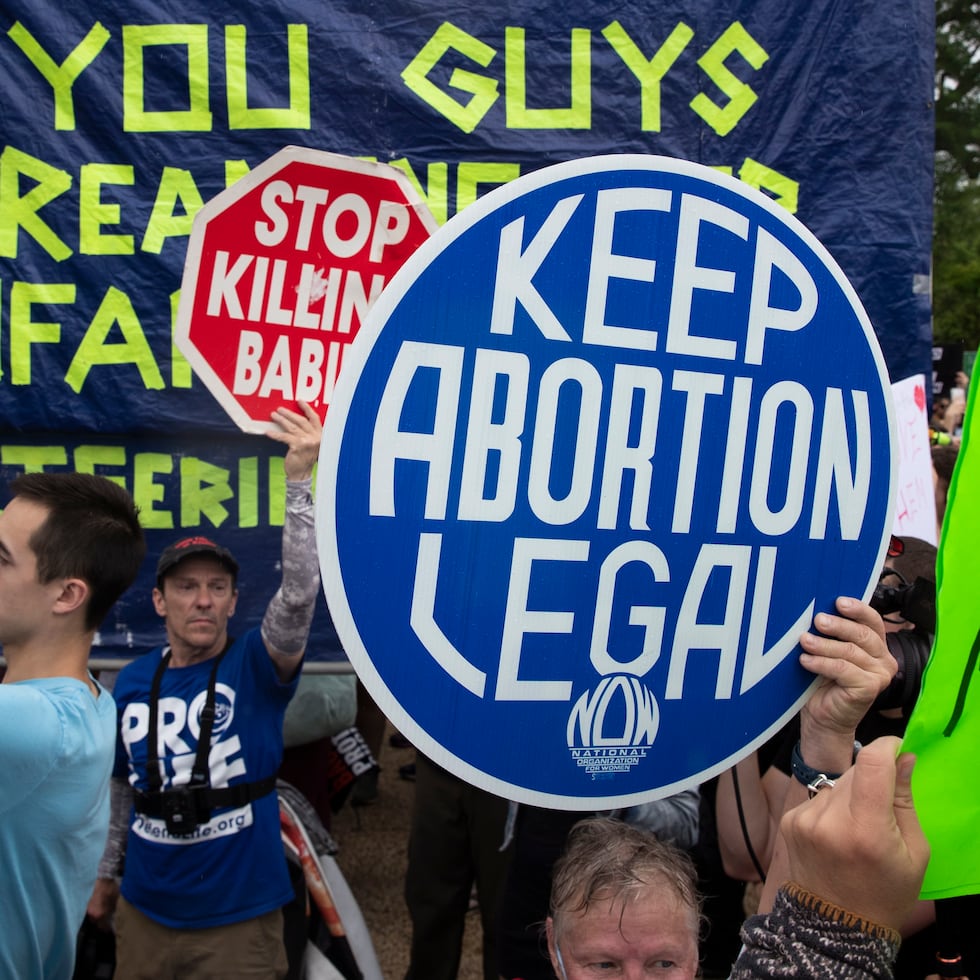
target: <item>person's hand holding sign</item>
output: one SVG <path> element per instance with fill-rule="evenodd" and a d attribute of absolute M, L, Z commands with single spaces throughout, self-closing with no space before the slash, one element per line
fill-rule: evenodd
<path fill-rule="evenodd" d="M 911 779 L 914 757 L 907 754 L 896 757 L 901 741 L 896 737 L 880 737 L 860 751 L 853 767 L 841 776 L 835 787 L 820 791 L 816 797 L 785 813 L 779 830 L 787 845 L 790 880 L 814 895 L 863 919 L 899 931 L 916 902 L 929 856 L 929 847 L 918 821 L 912 800 Z"/>
<path fill-rule="evenodd" d="M 802 666 L 822 679 L 801 712 L 801 737 L 793 762 L 794 775 L 784 803 L 786 811 L 806 800 L 811 786 L 828 785 L 851 767 L 854 759 L 855 733 L 858 724 L 897 671 L 897 663 L 888 651 L 881 616 L 868 605 L 849 596 L 837 599 L 838 616 L 820 612 L 814 619 L 815 633 L 807 632 L 800 637 Z M 779 836 L 774 847 L 772 861 L 760 905 L 762 912 L 770 909 L 777 889 L 787 878 L 787 860 L 785 840 Z"/>
<path fill-rule="evenodd" d="M 782 817 L 779 840 L 786 851 L 789 880 L 783 884 L 772 912 L 750 918 L 742 928 L 743 949 L 731 972 L 733 980 L 761 977 L 892 976 L 901 938 L 901 927 L 908 921 L 922 886 L 930 851 L 913 804 L 911 782 L 914 755 L 896 756 L 901 742 L 895 737 L 880 737 L 861 750 L 851 770 Z"/>
<path fill-rule="evenodd" d="M 301 401 L 297 402 L 303 414 L 282 407 L 271 413 L 272 420 L 279 425 L 280 429 L 267 431 L 267 435 L 274 440 L 285 444 L 288 448 L 283 462 L 287 480 L 298 481 L 310 478 L 319 453 L 322 428 L 317 414 L 309 404 Z"/>
<path fill-rule="evenodd" d="M 809 766 L 824 772 L 842 772 L 851 764 L 856 727 L 874 702 L 879 693 L 887 687 L 897 670 L 897 662 L 887 649 L 881 616 L 869 606 L 853 598 L 842 597 L 837 600 L 838 616 L 821 613 L 814 618 L 814 627 L 821 635 L 809 632 L 801 636 L 801 665 L 822 678 L 801 712 L 801 754 Z"/>

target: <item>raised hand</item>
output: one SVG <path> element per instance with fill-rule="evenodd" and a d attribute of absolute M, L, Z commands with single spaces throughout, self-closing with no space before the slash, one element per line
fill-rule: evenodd
<path fill-rule="evenodd" d="M 279 426 L 279 430 L 271 430 L 266 434 L 271 438 L 288 446 L 284 462 L 286 478 L 291 481 L 303 480 L 310 477 L 318 457 L 322 430 L 318 415 L 306 402 L 298 402 L 302 415 L 284 407 L 277 409 L 271 413 L 272 420 Z"/>

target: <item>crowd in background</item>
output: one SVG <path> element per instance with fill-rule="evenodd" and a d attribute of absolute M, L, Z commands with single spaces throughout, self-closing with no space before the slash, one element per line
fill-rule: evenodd
<path fill-rule="evenodd" d="M 484 980 L 572 980 L 584 974 L 588 943 L 614 942 L 624 965 L 670 921 L 677 977 L 831 976 L 854 949 L 873 960 L 842 976 L 894 976 L 903 980 L 979 976 L 975 897 L 916 903 L 926 852 L 908 795 L 911 763 L 894 765 L 895 750 L 916 701 L 935 626 L 936 547 L 914 538 L 893 537 L 871 605 L 842 597 L 834 614 L 819 613 L 801 641 L 801 663 L 821 680 L 799 715 L 735 767 L 698 787 L 640 806 L 589 815 L 514 804 L 466 783 L 420 753 L 403 775 L 416 781 L 404 892 L 413 932 L 407 980 L 454 980 L 459 970 L 465 916 L 475 902 L 481 911 Z M 108 976 L 114 959 L 118 977 L 301 976 L 316 927 L 331 929 L 330 912 L 317 897 L 316 868 L 309 868 L 309 840 L 324 840 L 337 807 L 374 802 L 386 720 L 351 676 L 299 677 L 316 588 L 310 478 L 321 431 L 313 413 L 279 412 L 287 454 L 287 516 L 283 533 L 283 578 L 260 627 L 235 640 L 226 631 L 237 597 L 237 561 L 207 537 L 183 539 L 159 555 L 154 605 L 166 624 L 168 643 L 113 678 L 119 713 L 110 734 L 118 743 L 112 780 L 103 772 L 86 798 L 96 824 L 111 795 L 111 831 L 86 908 L 85 936 L 104 940 L 75 963 L 75 977 Z M 0 522 L 0 590 L 7 565 L 28 559 L 26 594 L 40 605 L 0 603 L 0 632 L 9 668 L 3 692 L 18 691 L 17 680 L 48 690 L 25 666 L 36 648 L 73 649 L 71 697 L 107 707 L 106 689 L 89 677 L 79 653 L 106 609 L 92 614 L 88 564 L 45 570 L 38 535 L 64 505 L 23 483 Z M 45 887 L 13 855 L 39 805 L 37 785 L 5 805 L 11 820 L 0 850 L 17 869 L 17 881 L 0 884 L 0 906 L 23 902 L 25 949 L 8 948 L 0 962 L 31 964 L 16 976 L 67 977 L 71 951 L 64 935 L 89 871 L 81 866 L 56 925 L 49 928 Z M 937 527 L 941 527 L 964 417 L 960 394 L 933 407 L 933 443 Z M 892 853 L 876 852 L 854 825 L 831 841 L 809 814 L 841 822 L 843 801 L 866 808 L 897 843 Z M 862 892 L 846 874 L 822 881 L 813 852 L 892 882 L 894 902 L 868 879 Z M 888 756 L 893 761 L 885 803 L 858 799 Z M 620 851 L 650 870 L 635 881 L 605 865 Z M 242 756 L 215 757 L 218 731 L 227 751 L 229 729 Z M 196 704 L 196 751 L 180 738 Z M 333 968 L 344 978 L 360 975 L 355 957 Z M 597 838 L 582 830 L 581 820 L 595 820 Z M 595 860 L 587 881 L 580 874 L 590 852 Z M 39 764 L 25 747 L 22 769 Z M 127 546 L 141 560 L 142 537 Z M 92 853 L 92 834 L 76 848 Z M 807 878 L 789 886 L 791 871 Z M 61 833 L 75 833 L 70 815 Z"/>

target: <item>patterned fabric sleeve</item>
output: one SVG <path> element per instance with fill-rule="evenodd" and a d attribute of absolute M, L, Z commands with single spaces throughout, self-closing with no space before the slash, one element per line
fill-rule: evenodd
<path fill-rule="evenodd" d="M 290 655 L 298 655 L 305 649 L 320 580 L 315 537 L 314 511 L 311 490 L 311 479 L 299 481 L 287 481 L 285 514 L 282 542 L 282 583 L 266 609 L 262 625 L 262 637 L 268 647 Z"/>
<path fill-rule="evenodd" d="M 110 821 L 106 845 L 98 867 L 97 877 L 101 879 L 120 879 L 122 875 L 131 813 L 132 809 L 134 794 L 127 780 L 114 777 L 110 780 Z"/>
<path fill-rule="evenodd" d="M 815 896 L 793 883 L 789 883 L 777 892 L 772 913 L 750 917 L 742 928 L 743 949 L 733 969 L 730 980 L 741 980 L 805 978 L 809 980 L 893 980 L 893 967 L 900 943 L 900 936 L 895 931 L 856 916 Z"/>

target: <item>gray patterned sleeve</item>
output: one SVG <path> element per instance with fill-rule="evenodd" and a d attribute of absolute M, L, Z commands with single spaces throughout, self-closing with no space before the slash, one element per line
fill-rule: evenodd
<path fill-rule="evenodd" d="M 108 835 L 106 845 L 98 866 L 97 877 L 101 879 L 120 879 L 122 875 L 130 817 L 132 810 L 134 793 L 127 780 L 113 777 L 110 781 L 110 818 Z"/>
<path fill-rule="evenodd" d="M 662 800 L 630 806 L 623 811 L 622 818 L 628 823 L 638 826 L 655 834 L 659 839 L 671 841 L 682 849 L 690 849 L 698 843 L 700 791 L 698 787 L 676 793 Z"/>
<path fill-rule="evenodd" d="M 262 636 L 268 648 L 290 656 L 299 656 L 305 649 L 320 581 L 315 536 L 314 513 L 310 479 L 287 482 L 285 512 L 282 540 L 282 581 L 280 587 L 270 601 L 262 621 Z"/>
<path fill-rule="evenodd" d="M 730 980 L 891 980 L 901 937 L 892 930 L 854 915 L 811 894 L 793 883 L 788 883 L 777 892 L 772 911 L 767 915 L 757 915 L 748 919 L 742 929 L 743 948 L 733 969 Z"/>

